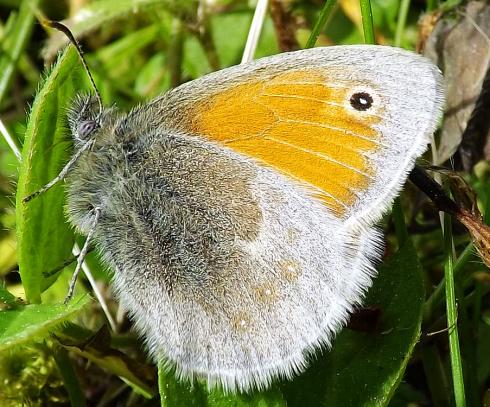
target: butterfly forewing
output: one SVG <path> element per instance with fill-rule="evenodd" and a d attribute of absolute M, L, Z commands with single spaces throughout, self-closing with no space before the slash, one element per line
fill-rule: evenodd
<path fill-rule="evenodd" d="M 254 64 L 235 67 L 208 76 L 193 82 L 194 99 L 191 105 L 188 93 L 191 89 L 185 85 L 174 90 L 169 99 L 172 104 L 178 99 L 176 110 L 185 111 L 185 118 L 173 124 L 189 133 L 199 135 L 222 144 L 284 174 L 306 186 L 340 218 L 371 221 L 380 216 L 383 209 L 391 202 L 414 159 L 425 148 L 436 123 L 442 100 L 438 88 L 440 76 L 436 69 L 424 59 L 408 52 L 388 47 L 330 47 L 285 54 L 261 60 Z M 207 82 L 215 82 L 219 85 L 208 89 Z M 370 201 L 379 197 L 379 204 L 372 206 Z M 393 163 L 388 165 L 383 161 L 388 155 Z M 207 88 L 205 95 L 196 90 Z M 407 77 L 407 66 L 412 74 Z M 418 117 L 412 117 L 416 110 Z M 271 69 L 263 69 L 268 64 Z M 367 210 L 370 205 L 375 210 Z"/>

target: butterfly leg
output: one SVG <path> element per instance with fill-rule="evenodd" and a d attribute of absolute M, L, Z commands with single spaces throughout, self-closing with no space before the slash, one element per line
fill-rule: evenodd
<path fill-rule="evenodd" d="M 70 300 L 72 298 L 78 275 L 80 271 L 88 250 L 91 241 L 99 220 L 101 211 L 101 207 L 95 207 L 93 211 L 94 211 L 94 217 L 90 229 L 88 233 L 84 244 L 78 256 L 77 260 L 77 264 L 70 283 L 68 293 L 63 303 L 67 304 Z"/>
<path fill-rule="evenodd" d="M 93 146 L 95 139 L 92 139 L 86 143 L 76 152 L 68 163 L 64 167 L 57 176 L 44 186 L 40 189 L 29 195 L 23 198 L 23 203 L 27 203 L 34 198 L 50 189 L 52 187 L 65 178 L 72 167 L 82 154 L 87 150 Z"/>

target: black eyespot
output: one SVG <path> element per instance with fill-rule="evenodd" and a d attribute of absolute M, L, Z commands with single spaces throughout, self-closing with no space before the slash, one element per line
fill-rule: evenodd
<path fill-rule="evenodd" d="M 97 127 L 97 122 L 94 120 L 86 120 L 79 123 L 77 129 L 78 135 L 81 139 L 85 139 L 89 137 Z"/>
<path fill-rule="evenodd" d="M 363 111 L 367 110 L 371 107 L 373 103 L 373 99 L 370 94 L 369 94 L 365 92 L 357 92 L 352 95 L 350 99 L 350 103 L 353 108 L 359 111 Z"/>

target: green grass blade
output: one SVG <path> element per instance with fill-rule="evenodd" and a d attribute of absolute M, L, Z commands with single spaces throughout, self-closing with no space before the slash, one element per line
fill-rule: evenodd
<path fill-rule="evenodd" d="M 451 368 L 452 373 L 455 402 L 456 407 L 463 407 L 466 405 L 461 354 L 460 352 L 457 317 L 458 313 L 456 302 L 454 278 L 453 244 L 451 226 L 451 219 L 448 214 L 444 214 L 444 241 L 445 263 L 444 263 L 446 295 L 447 319 Z"/>
<path fill-rule="evenodd" d="M 326 0 L 326 1 L 320 12 L 319 16 L 306 43 L 305 48 L 312 48 L 316 43 L 320 34 L 332 12 L 335 8 L 337 1 L 335 0 Z"/>
<path fill-rule="evenodd" d="M 445 277 L 439 283 L 433 292 L 430 296 L 426 301 L 424 307 L 424 320 L 425 322 L 429 321 L 431 317 L 433 312 L 443 301 L 445 294 Z M 458 258 L 453 268 L 453 274 L 454 278 L 458 278 L 464 269 L 469 260 L 473 257 L 475 249 L 473 243 L 469 243 Z"/>
<path fill-rule="evenodd" d="M 96 365 L 109 373 L 117 376 L 127 384 L 137 393 L 141 395 L 145 398 L 151 398 L 155 396 L 155 388 L 156 380 L 154 368 L 146 363 L 144 359 L 132 357 L 111 345 L 117 342 L 121 346 L 125 348 L 127 343 L 124 339 L 115 340 L 111 335 L 107 326 L 104 325 L 96 331 L 93 331 L 72 323 L 66 323 L 62 330 L 57 333 L 56 337 L 58 344 L 71 353 Z"/>
<path fill-rule="evenodd" d="M 360 0 L 360 4 L 362 19 L 364 38 L 365 44 L 375 44 L 375 36 L 374 31 L 373 18 L 371 4 L 370 0 Z"/>
<path fill-rule="evenodd" d="M 70 400 L 71 407 L 85 407 L 86 403 L 83 391 L 67 351 L 62 346 L 58 346 L 53 354 L 55 360 L 62 378 Z"/>
<path fill-rule="evenodd" d="M 411 0 L 401 0 L 398 16 L 394 44 L 397 47 L 401 47 L 402 43 L 403 34 L 405 29 L 408 13 L 410 6 Z"/>
<path fill-rule="evenodd" d="M 9 90 L 11 81 L 15 72 L 17 63 L 31 35 L 35 19 L 34 12 L 35 8 L 39 5 L 40 0 L 24 0 L 21 4 L 13 29 L 9 33 L 2 41 L 0 61 L 0 102 L 3 101 L 5 96 Z"/>

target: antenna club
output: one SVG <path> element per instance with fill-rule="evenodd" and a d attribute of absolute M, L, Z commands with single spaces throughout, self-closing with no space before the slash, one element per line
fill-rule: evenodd
<path fill-rule="evenodd" d="M 87 74 L 94 89 L 95 93 L 99 106 L 99 118 L 101 114 L 103 109 L 102 99 L 99 92 L 97 88 L 94 80 L 87 63 L 83 55 L 82 49 L 79 43 L 69 28 L 65 25 L 59 22 L 43 18 L 41 18 L 40 21 L 43 26 L 56 29 L 66 35 L 66 36 L 71 44 L 74 45 L 84 68 Z"/>

